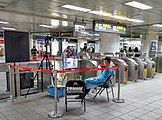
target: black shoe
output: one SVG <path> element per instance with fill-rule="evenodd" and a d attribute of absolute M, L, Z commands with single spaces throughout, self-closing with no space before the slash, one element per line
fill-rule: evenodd
<path fill-rule="evenodd" d="M 75 99 L 83 99 L 83 96 L 79 95 L 80 96 L 75 97 Z"/>

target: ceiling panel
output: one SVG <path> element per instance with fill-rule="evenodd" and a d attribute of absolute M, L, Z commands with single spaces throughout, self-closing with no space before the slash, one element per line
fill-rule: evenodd
<path fill-rule="evenodd" d="M 71 3 L 72 5 L 88 8 L 94 10 L 107 10 L 108 8 L 109 7 L 114 6 L 120 3 L 115 2 L 112 0 L 78 0 L 78 1 Z M 93 4 L 94 3 L 96 4 Z"/>
<path fill-rule="evenodd" d="M 84 18 L 86 20 L 91 21 L 95 19 L 101 19 L 112 20 L 130 25 L 149 24 L 162 22 L 162 0 L 135 0 L 142 3 L 144 3 L 153 7 L 153 9 L 147 10 L 145 11 L 128 6 L 123 3 L 130 1 L 134 1 L 132 0 L 0 0 L 0 20 L 8 21 L 12 24 L 7 25 L 10 27 L 15 26 L 13 27 L 18 27 L 22 29 L 26 29 L 43 31 L 48 29 L 38 27 L 38 24 L 50 24 L 50 20 L 53 19 L 57 18 L 62 19 L 61 17 L 63 15 L 68 15 L 67 20 L 71 21 L 75 19 L 75 18 L 79 18 L 80 20 Z M 72 10 L 60 7 L 61 6 L 65 4 L 68 4 L 82 7 L 87 8 L 94 10 L 101 10 L 117 15 L 125 16 L 130 18 L 143 20 L 146 22 L 142 23 L 134 23 L 111 18 L 82 12 Z M 61 15 L 59 18 L 51 14 L 53 13 L 57 13 Z"/>
<path fill-rule="evenodd" d="M 54 2 L 43 0 L 22 0 L 17 2 L 16 2 L 7 7 L 6 9 L 11 8 L 17 9 L 21 11 L 21 10 L 26 9 L 30 10 L 31 11 L 43 11 L 49 8 L 51 8 L 56 7 L 61 5 L 61 4 Z"/>

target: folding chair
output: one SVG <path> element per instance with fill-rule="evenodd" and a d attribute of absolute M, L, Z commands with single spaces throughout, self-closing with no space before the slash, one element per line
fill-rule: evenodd
<path fill-rule="evenodd" d="M 95 99 L 98 94 L 101 95 L 102 92 L 106 89 L 107 96 L 108 102 L 109 100 L 109 92 L 112 92 L 113 99 L 114 97 L 114 93 L 113 88 L 112 79 L 114 76 L 114 74 L 113 74 L 109 76 L 106 80 L 103 85 L 98 86 L 99 88 L 98 92 L 96 94 L 93 99 Z M 109 87 L 111 90 L 112 91 L 108 91 Z"/>
<path fill-rule="evenodd" d="M 71 80 L 67 82 L 65 88 L 65 100 L 66 112 L 67 110 L 67 103 L 70 102 L 81 102 L 81 104 L 84 103 L 84 111 L 86 111 L 85 98 L 86 91 L 86 87 L 84 82 L 80 80 Z M 75 99 L 76 95 L 78 95 L 83 96 L 83 97 L 79 99 Z M 68 96 L 72 96 L 73 97 L 68 97 Z"/>

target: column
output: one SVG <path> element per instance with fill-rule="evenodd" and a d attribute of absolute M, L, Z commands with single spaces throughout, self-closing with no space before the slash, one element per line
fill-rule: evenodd
<path fill-rule="evenodd" d="M 120 40 L 118 34 L 106 33 L 101 33 L 100 37 L 101 35 L 100 39 L 101 37 L 100 47 L 100 51 L 101 53 L 110 52 L 112 53 L 119 52 L 120 46 Z"/>
<path fill-rule="evenodd" d="M 148 34 L 146 34 L 146 39 L 142 39 L 141 53 L 142 52 L 146 52 L 146 56 L 148 57 L 149 56 L 149 52 L 151 43 L 151 41 L 158 41 L 158 36 L 157 35 L 152 33 L 153 34 L 150 33 Z"/>

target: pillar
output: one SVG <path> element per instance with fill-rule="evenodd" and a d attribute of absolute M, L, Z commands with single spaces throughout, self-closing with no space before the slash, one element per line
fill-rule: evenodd
<path fill-rule="evenodd" d="M 158 36 L 157 35 L 152 33 L 153 34 L 149 33 L 147 34 L 146 35 L 146 39 L 142 39 L 141 53 L 142 52 L 146 52 L 146 56 L 148 57 L 149 56 L 149 52 L 151 43 L 151 41 L 158 41 Z"/>
<path fill-rule="evenodd" d="M 119 52 L 120 46 L 120 40 L 118 34 L 106 33 L 101 33 L 100 36 L 101 40 L 100 45 L 100 51 L 101 53 L 110 52 L 112 53 Z"/>

